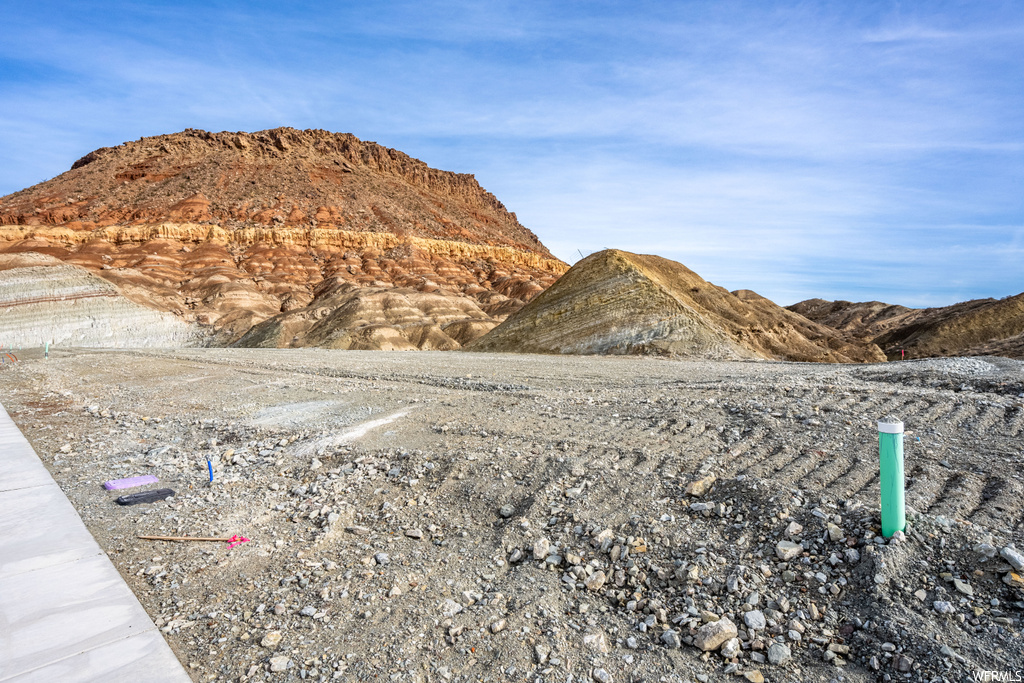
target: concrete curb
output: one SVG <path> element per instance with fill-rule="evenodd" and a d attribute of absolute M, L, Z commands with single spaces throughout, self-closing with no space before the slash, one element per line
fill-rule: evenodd
<path fill-rule="evenodd" d="M 191 680 L 147 614 L 5 410 L 0 404 L 0 682 L 23 683 L 40 681 L 126 683 L 148 682 L 187 683 Z"/>

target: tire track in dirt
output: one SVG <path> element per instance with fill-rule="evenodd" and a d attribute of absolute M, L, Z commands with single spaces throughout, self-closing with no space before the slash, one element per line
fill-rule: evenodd
<path fill-rule="evenodd" d="M 976 512 L 978 522 L 984 524 L 1017 532 L 1024 526 L 1024 483 L 1015 478 L 1003 478 L 993 475 L 1001 482 L 986 489 L 984 493 L 990 496 Z"/>
<path fill-rule="evenodd" d="M 819 462 L 822 457 L 826 457 L 824 451 L 803 448 L 798 456 L 783 467 L 775 471 L 773 478 L 788 485 L 793 485 L 797 481 L 801 479 L 812 470 L 815 463 Z"/>
<path fill-rule="evenodd" d="M 1001 428 L 1005 420 L 1005 409 L 1001 406 L 990 406 L 982 407 L 973 423 L 973 429 L 978 433 L 983 434 L 994 430 L 997 425 Z"/>
<path fill-rule="evenodd" d="M 745 458 L 741 457 L 745 454 L 757 449 L 770 436 L 768 427 L 762 425 L 756 425 L 747 432 L 743 434 L 739 440 L 729 445 L 728 453 L 730 457 L 729 466 L 731 470 L 736 470 L 742 468 L 741 464 Z"/>
<path fill-rule="evenodd" d="M 571 442 L 570 456 L 585 448 L 611 448 L 621 454 L 621 468 L 628 470 L 637 449 L 646 449 L 648 457 L 661 458 L 662 468 L 676 468 L 683 480 L 699 468 L 715 472 L 721 479 L 745 473 L 841 499 L 855 498 L 878 509 L 878 471 L 875 420 L 891 415 L 903 420 L 908 431 L 905 446 L 908 480 L 907 503 L 920 511 L 969 518 L 981 525 L 1020 530 L 1023 524 L 1022 484 L 1012 477 L 1024 427 L 1024 409 L 1013 407 L 1019 400 L 982 391 L 955 392 L 948 388 L 971 382 L 969 377 L 935 386 L 915 384 L 913 373 L 873 369 L 876 376 L 865 382 L 856 369 L 836 368 L 827 376 L 805 372 L 803 366 L 791 368 L 728 366 L 720 376 L 658 374 L 665 364 L 639 381 L 632 376 L 608 378 L 601 372 L 584 372 L 581 392 L 569 395 L 557 381 L 558 371 L 548 378 L 531 369 L 529 397 L 514 400 L 536 400 L 554 407 L 535 422 L 523 450 L 531 450 L 533 442 Z M 339 377 L 390 383 L 413 382 L 429 375 L 405 363 L 383 374 L 344 365 L 318 368 L 325 380 L 337 382 Z M 210 362 L 235 365 L 250 375 L 293 373 L 303 370 L 220 356 L 203 359 L 195 368 L 208 368 Z M 656 466 L 654 462 L 636 463 L 644 471 Z M 503 406 L 511 395 L 493 394 Z M 939 459 L 954 464 L 950 469 L 938 464 Z M 992 456 L 987 449 L 1004 455 Z"/>
<path fill-rule="evenodd" d="M 679 434 L 668 436 L 669 445 L 687 451 L 696 456 L 703 457 L 719 439 L 718 430 L 709 424 L 695 424 L 683 428 Z"/>
<path fill-rule="evenodd" d="M 776 478 L 779 472 L 793 462 L 801 457 L 802 453 L 802 449 L 789 445 L 782 445 L 774 454 L 765 458 L 755 465 L 750 467 L 745 473 L 760 478 Z"/>
<path fill-rule="evenodd" d="M 982 476 L 963 463 L 980 459 L 983 444 L 1012 457 L 1017 449 L 1005 442 L 1024 432 L 1024 410 L 1006 407 L 1001 399 L 989 405 L 988 393 L 956 393 L 943 389 L 877 385 L 844 387 L 841 378 L 832 386 L 818 387 L 782 382 L 771 390 L 756 386 L 726 392 L 703 385 L 689 387 L 691 399 L 676 404 L 677 434 L 662 428 L 661 432 L 669 447 L 691 451 L 699 461 L 716 458 L 720 478 L 742 474 L 774 480 L 779 483 L 830 495 L 840 500 L 855 498 L 877 508 L 879 481 L 874 420 L 891 415 L 903 420 L 908 432 L 905 448 L 908 470 L 907 504 L 920 511 L 973 520 L 986 526 L 1019 530 L 1024 522 L 1024 504 L 1020 501 L 1023 485 L 1007 476 L 1004 468 L 997 466 Z M 977 454 L 964 454 L 964 438 L 976 441 L 981 437 Z M 964 472 L 938 465 L 942 458 L 970 471 Z M 660 415 L 651 413 L 652 430 Z"/>
<path fill-rule="evenodd" d="M 966 516 L 970 521 L 992 527 L 1012 529 L 1015 521 L 1022 513 L 1021 509 L 1024 498 L 1024 486 L 1017 482 L 993 475 L 986 478 L 981 495 L 981 502 Z"/>
<path fill-rule="evenodd" d="M 855 458 L 845 473 L 831 483 L 830 488 L 839 498 L 844 499 L 854 498 L 860 491 L 877 477 L 877 466 L 873 460 L 866 458 Z"/>
<path fill-rule="evenodd" d="M 914 425 L 920 425 L 929 424 L 922 417 L 927 414 L 929 409 L 933 404 L 925 399 L 918 397 L 913 400 L 908 402 L 902 409 L 907 417 L 904 421 Z"/>
<path fill-rule="evenodd" d="M 862 465 L 861 459 L 841 454 L 836 456 L 826 467 L 819 467 L 797 481 L 800 489 L 821 490 L 834 493 L 833 483 L 848 475 L 858 467 Z"/>
<path fill-rule="evenodd" d="M 918 417 L 922 424 L 930 424 L 941 425 L 945 429 L 951 427 L 950 416 L 955 414 L 959 406 L 954 398 L 940 399 L 935 400 L 929 411 Z"/>
<path fill-rule="evenodd" d="M 778 453 L 778 447 L 772 448 L 769 443 L 772 438 L 772 433 L 770 428 L 760 424 L 752 430 L 744 440 L 730 447 L 730 458 L 726 470 L 730 476 L 746 472 L 752 466 L 774 456 Z"/>
<path fill-rule="evenodd" d="M 965 518 L 970 511 L 979 509 L 983 503 L 982 496 L 985 479 L 974 474 L 966 473 L 962 475 L 954 475 L 948 479 L 937 497 L 927 510 L 928 514 Z"/>
<path fill-rule="evenodd" d="M 880 498 L 880 481 L 879 474 L 876 470 L 869 479 L 863 482 L 859 488 L 851 493 L 847 498 L 854 498 L 869 502 L 870 504 L 875 505 Z"/>
<path fill-rule="evenodd" d="M 933 392 L 920 398 L 923 404 L 921 411 L 921 415 L 931 420 L 935 420 L 940 412 L 949 407 L 949 401 Z"/>
<path fill-rule="evenodd" d="M 1024 408 L 1018 408 L 1011 410 L 1007 410 L 1004 417 L 1005 424 L 1004 429 L 1008 436 L 1013 437 L 1018 437 L 1024 429 Z"/>
<path fill-rule="evenodd" d="M 946 428 L 946 423 L 943 421 L 945 416 L 952 413 L 953 407 L 946 402 L 929 397 L 922 400 L 920 407 L 916 413 L 907 419 L 912 428 L 926 428 L 937 429 L 943 432 Z"/>
<path fill-rule="evenodd" d="M 964 402 L 957 406 L 955 410 L 944 420 L 951 429 L 963 431 L 972 431 L 970 422 L 976 417 L 978 412 L 976 404 Z"/>
<path fill-rule="evenodd" d="M 745 461 L 742 467 L 733 470 L 732 476 L 746 475 L 759 476 L 755 474 L 759 466 L 768 467 L 770 463 L 768 462 L 783 458 L 786 449 L 785 445 L 778 444 L 770 447 L 764 446 L 759 446 L 756 451 L 752 450 L 751 453 L 758 453 L 761 455 L 753 455 Z"/>
<path fill-rule="evenodd" d="M 946 470 L 937 468 L 918 462 L 913 467 L 911 472 L 912 480 L 906 491 L 906 502 L 916 509 L 923 512 L 927 511 L 939 497 L 951 479 Z"/>
<path fill-rule="evenodd" d="M 888 417 L 894 417 L 901 420 L 906 424 L 908 423 L 912 424 L 915 412 L 908 410 L 907 407 L 918 402 L 918 398 L 909 396 L 905 397 L 894 397 L 888 401 L 881 403 L 876 411 L 870 414 L 874 416 L 876 420 Z"/>

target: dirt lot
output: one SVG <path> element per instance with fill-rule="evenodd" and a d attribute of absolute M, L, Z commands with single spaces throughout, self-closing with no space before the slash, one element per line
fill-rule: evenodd
<path fill-rule="evenodd" d="M 1021 628 L 1024 588 L 1017 566 L 1024 544 L 1024 363 L 997 358 L 941 359 L 861 366 L 752 362 L 736 363 L 428 352 L 408 353 L 220 349 L 165 351 L 60 351 L 0 367 L 0 398 L 195 680 L 595 681 L 768 681 L 971 680 L 985 672 L 1024 672 Z M 895 415 L 906 423 L 908 527 L 904 540 L 879 539 L 876 418 Z M 103 480 L 152 473 L 177 495 L 149 506 L 119 507 Z M 242 545 L 140 541 L 137 535 L 236 535 L 252 539 Z M 685 491 L 696 480 L 708 491 Z"/>

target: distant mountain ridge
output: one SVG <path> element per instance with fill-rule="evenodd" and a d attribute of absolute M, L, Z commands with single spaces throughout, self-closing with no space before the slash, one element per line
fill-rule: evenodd
<path fill-rule="evenodd" d="M 999 299 L 984 299 L 967 301 L 944 307 L 914 309 L 875 302 L 828 301 L 817 299 L 803 301 L 786 308 L 807 318 L 845 332 L 859 339 L 878 344 L 890 360 L 942 356 L 998 355 L 1024 359 L 1024 293 Z"/>

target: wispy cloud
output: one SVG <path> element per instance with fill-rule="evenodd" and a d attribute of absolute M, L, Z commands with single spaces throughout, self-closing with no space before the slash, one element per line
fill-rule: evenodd
<path fill-rule="evenodd" d="M 961 40 L 966 38 L 965 34 L 953 31 L 933 29 L 932 27 L 916 26 L 887 27 L 870 31 L 863 34 L 863 41 L 870 43 L 886 43 L 910 41 L 938 41 Z"/>
<path fill-rule="evenodd" d="M 1019 25 L 1001 26 L 990 24 L 981 29 L 944 29 L 918 24 L 895 24 L 881 27 L 862 33 L 862 41 L 869 43 L 926 42 L 973 42 L 1011 39 L 1016 40 L 1024 36 L 1024 29 Z"/>

